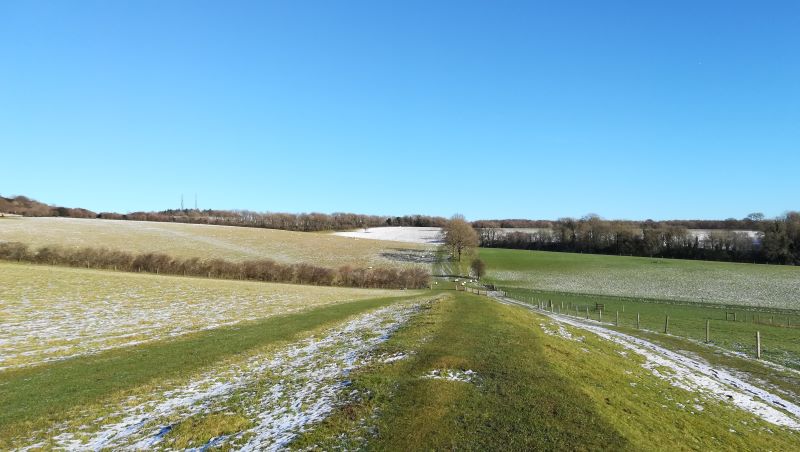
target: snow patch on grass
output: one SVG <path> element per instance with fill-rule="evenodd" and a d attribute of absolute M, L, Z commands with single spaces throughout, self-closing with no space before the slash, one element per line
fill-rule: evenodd
<path fill-rule="evenodd" d="M 645 340 L 607 329 L 598 325 L 584 323 L 574 319 L 553 316 L 555 320 L 589 331 L 605 339 L 612 341 L 645 358 L 643 366 L 656 376 L 668 381 L 674 386 L 692 392 L 701 393 L 708 397 L 731 403 L 739 408 L 749 412 L 768 422 L 800 431 L 800 407 L 768 391 L 746 382 L 724 369 L 714 368 L 697 358 L 690 358 L 657 345 Z"/>
<path fill-rule="evenodd" d="M 396 353 L 392 355 L 386 357 L 382 357 L 381 361 L 384 363 L 390 363 L 401 360 L 405 359 L 409 356 L 405 353 L 400 352 L 402 353 Z"/>
<path fill-rule="evenodd" d="M 582 336 L 576 336 L 566 329 L 563 325 L 551 322 L 547 325 L 543 323 L 540 323 L 540 326 L 543 332 L 548 335 L 553 336 L 561 337 L 565 339 L 579 342 L 583 342 L 585 338 Z M 554 329 L 550 329 L 551 326 Z"/>
<path fill-rule="evenodd" d="M 472 370 L 467 370 L 435 369 L 424 375 L 421 378 L 425 379 L 442 380 L 458 382 L 471 383 L 477 379 L 477 373 Z"/>
<path fill-rule="evenodd" d="M 54 433 L 51 437 L 54 447 L 69 449 L 139 449 L 170 448 L 170 430 L 190 417 L 235 410 L 250 419 L 252 428 L 207 439 L 209 445 L 229 447 L 240 450 L 276 450 L 284 447 L 309 424 L 322 420 L 334 409 L 343 389 L 350 385 L 346 375 L 373 359 L 369 352 L 383 342 L 418 309 L 418 305 L 405 304 L 386 307 L 360 316 L 339 327 L 330 330 L 320 337 L 311 337 L 288 346 L 271 356 L 257 355 L 220 369 L 214 369 L 183 385 L 163 390 L 144 398 L 132 398 L 126 406 L 105 419 L 88 419 L 82 427 Z"/>
<path fill-rule="evenodd" d="M 280 314 L 286 314 L 341 301 L 393 295 L 397 291 L 307 286 L 175 277 L 0 263 L 0 369 L 28 366 L 119 347 L 138 345 L 145 342 L 221 327 Z"/>
<path fill-rule="evenodd" d="M 770 423 L 787 427 L 794 430 L 800 430 L 800 406 L 755 385 L 747 382 L 723 368 L 714 368 L 697 357 L 688 357 L 664 348 L 646 340 L 606 328 L 595 322 L 588 322 L 564 316 L 542 312 L 554 321 L 591 332 L 602 338 L 613 342 L 632 352 L 644 357 L 645 361 L 642 365 L 654 375 L 667 381 L 674 386 L 713 399 L 729 403 Z M 532 309 L 530 305 L 503 297 L 496 297 L 499 301 Z"/>

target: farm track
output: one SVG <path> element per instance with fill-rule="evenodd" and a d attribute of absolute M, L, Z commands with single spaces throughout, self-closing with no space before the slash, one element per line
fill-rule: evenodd
<path fill-rule="evenodd" d="M 276 450 L 284 447 L 309 425 L 325 418 L 341 400 L 348 400 L 348 373 L 372 360 L 371 352 L 414 314 L 421 305 L 417 302 L 396 304 L 363 314 L 339 326 L 288 345 L 276 351 L 255 354 L 206 372 L 186 382 L 176 385 L 165 384 L 161 390 L 148 395 L 129 399 L 122 407 L 111 407 L 112 414 L 101 416 L 88 416 L 76 425 L 58 427 L 44 434 L 48 439 L 35 441 L 22 449 L 42 447 L 75 450 L 97 450 L 109 448 L 120 450 L 226 447 L 242 450 Z M 190 432 L 208 416 L 235 419 L 237 427 L 204 439 L 199 443 L 186 440 L 175 434 Z"/>
<path fill-rule="evenodd" d="M 643 366 L 655 375 L 668 381 L 674 386 L 696 393 L 705 397 L 731 403 L 735 406 L 773 424 L 800 431 L 800 406 L 793 403 L 753 383 L 746 381 L 727 369 L 715 368 L 695 357 L 691 357 L 672 351 L 646 340 L 628 335 L 605 327 L 596 322 L 582 320 L 538 310 L 531 305 L 494 294 L 493 298 L 501 303 L 520 306 L 546 316 L 559 324 L 558 330 L 551 334 L 557 334 L 567 339 L 572 339 L 572 335 L 561 326 L 566 325 L 593 333 L 645 358 Z"/>

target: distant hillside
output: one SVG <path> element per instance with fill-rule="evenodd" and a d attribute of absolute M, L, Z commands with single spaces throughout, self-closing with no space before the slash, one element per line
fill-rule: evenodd
<path fill-rule="evenodd" d="M 0 212 L 33 217 L 61 217 L 84 218 L 96 218 L 97 214 L 89 210 L 81 208 L 72 208 L 50 205 L 48 205 L 24 196 L 16 196 L 8 198 L 0 196 Z"/>
<path fill-rule="evenodd" d="M 380 216 L 338 212 L 330 214 L 318 213 L 298 213 L 254 212 L 245 210 L 183 209 L 173 209 L 158 211 L 122 213 L 110 212 L 97 213 L 83 208 L 71 208 L 49 205 L 24 196 L 15 196 L 10 198 L 0 197 L 0 212 L 16 214 L 32 217 L 60 217 L 87 218 L 203 224 L 238 226 L 308 232 L 317 231 L 340 230 L 387 226 L 442 227 L 447 220 L 442 217 L 419 215 L 391 216 Z"/>

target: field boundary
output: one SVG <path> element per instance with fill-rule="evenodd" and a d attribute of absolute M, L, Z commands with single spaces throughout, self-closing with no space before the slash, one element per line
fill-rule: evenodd
<path fill-rule="evenodd" d="M 328 268 L 305 263 L 283 264 L 270 259 L 261 259 L 236 262 L 220 259 L 180 258 L 161 253 L 132 253 L 101 248 L 86 247 L 74 249 L 58 246 L 44 246 L 32 251 L 28 245 L 18 242 L 0 242 L 0 260 L 11 262 L 130 272 L 213 278 L 219 279 L 276 282 L 325 286 L 396 289 L 420 289 L 429 287 L 430 273 L 420 268 L 391 268 L 381 267 L 355 268 L 345 265 L 338 268 Z"/>

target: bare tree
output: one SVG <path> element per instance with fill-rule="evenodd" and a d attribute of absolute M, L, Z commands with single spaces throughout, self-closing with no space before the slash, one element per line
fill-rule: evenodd
<path fill-rule="evenodd" d="M 471 225 L 465 219 L 463 215 L 457 214 L 452 216 L 445 226 L 443 232 L 445 244 L 450 247 L 453 255 L 460 262 L 462 254 L 465 250 L 479 246 L 479 242 L 477 233 Z"/>

